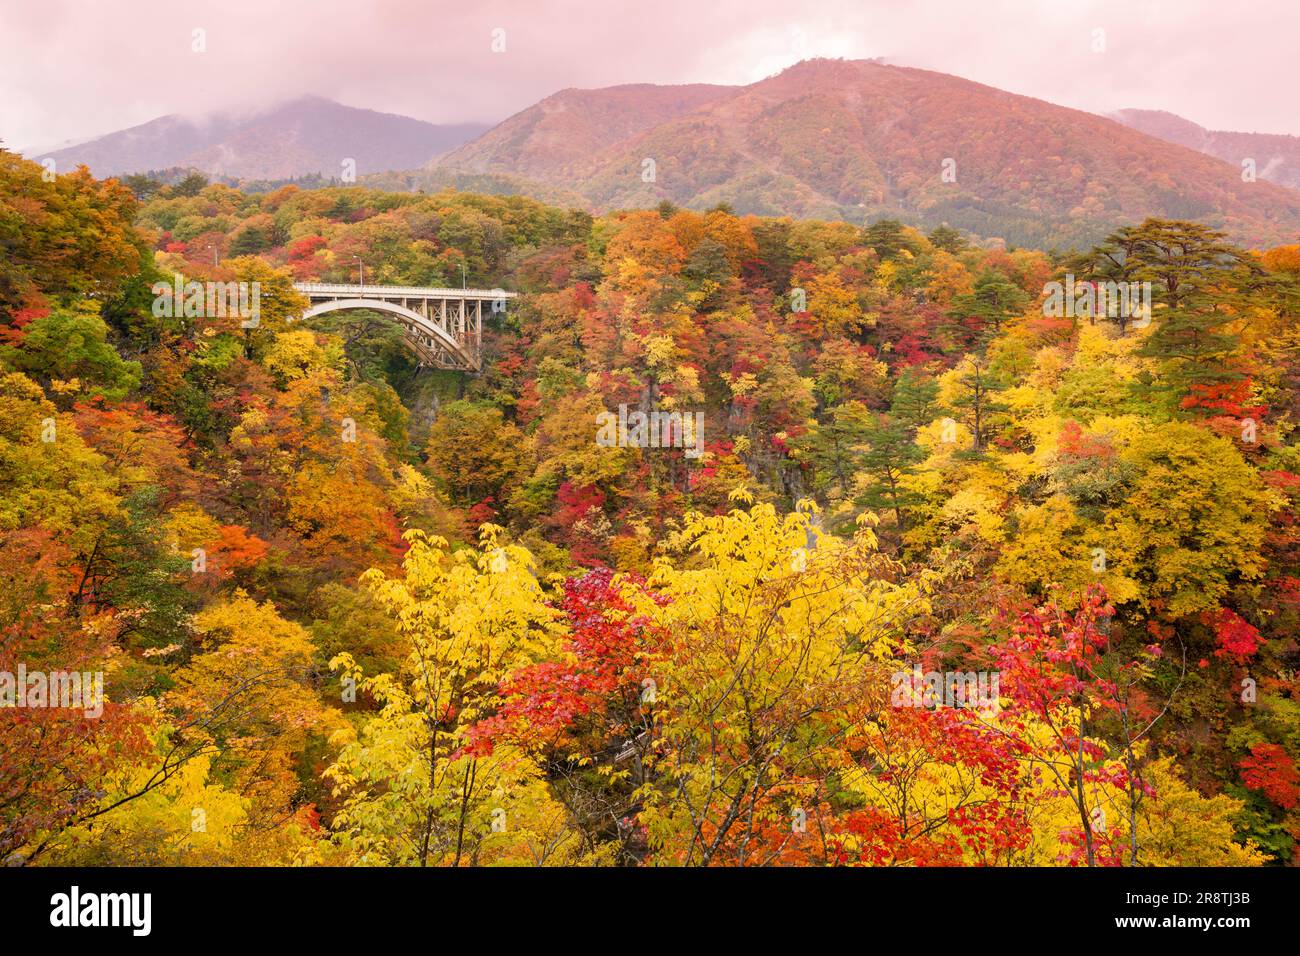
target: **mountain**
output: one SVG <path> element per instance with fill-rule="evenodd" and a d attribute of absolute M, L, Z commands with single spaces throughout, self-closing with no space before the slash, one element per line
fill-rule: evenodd
<path fill-rule="evenodd" d="M 1257 177 L 1300 190 L 1300 137 L 1292 135 L 1252 133 L 1208 130 L 1193 122 L 1171 113 L 1156 110 L 1124 109 L 1111 114 L 1112 118 L 1143 133 L 1205 153 L 1240 167 L 1243 159 L 1254 159 Z"/>
<path fill-rule="evenodd" d="M 633 84 L 593 90 L 565 89 L 542 100 L 532 107 L 505 120 L 488 133 L 450 153 L 440 164 L 473 173 L 502 173 L 564 184 L 565 178 L 590 175 L 592 158 L 661 124 L 735 94 L 737 87 L 700 84 L 676 86 Z"/>
<path fill-rule="evenodd" d="M 1110 119 L 1010 93 L 945 74 L 869 61 L 809 60 L 756 83 L 743 87 L 637 85 L 595 90 L 564 90 L 433 161 L 430 168 L 522 177 L 580 193 L 594 209 L 650 206 L 665 200 L 700 209 L 724 201 L 741 213 L 844 218 L 856 222 L 889 214 L 926 227 L 946 221 L 955 227 L 1025 245 L 1075 245 L 1093 241 L 1118 224 L 1153 216 L 1197 219 L 1223 228 L 1240 241 L 1254 244 L 1296 240 L 1300 229 L 1300 195 L 1265 182 L 1242 183 L 1238 167 L 1138 132 Z M 943 181 L 945 167 L 955 172 L 955 182 Z"/>
<path fill-rule="evenodd" d="M 169 115 L 144 124 L 31 158 L 53 158 L 62 171 L 83 163 L 98 177 L 178 167 L 192 167 L 213 175 L 255 180 L 276 180 L 316 174 L 341 178 L 345 158 L 355 160 L 357 174 L 414 168 L 484 132 L 486 124 L 436 125 L 401 116 L 348 107 L 319 97 L 306 97 L 254 114 L 222 114 L 200 119 Z"/>

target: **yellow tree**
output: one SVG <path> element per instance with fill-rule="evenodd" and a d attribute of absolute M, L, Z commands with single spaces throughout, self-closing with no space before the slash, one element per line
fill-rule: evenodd
<path fill-rule="evenodd" d="M 1172 618 L 1214 609 L 1237 581 L 1260 578 L 1266 562 L 1261 554 L 1268 516 L 1276 506 L 1256 472 L 1229 442 L 1191 424 L 1173 423 L 1147 429 L 1119 457 L 1138 474 L 1117 506 L 1106 516 L 1105 539 L 1127 576 L 1142 583 L 1142 604 L 1164 610 Z"/>
<path fill-rule="evenodd" d="M 337 713 L 323 705 L 314 688 L 314 648 L 304 627 L 283 618 L 269 601 L 260 604 L 238 589 L 232 597 L 213 604 L 195 616 L 194 627 L 201 641 L 199 652 L 175 674 L 176 687 L 166 700 L 197 722 L 191 735 L 204 738 L 216 750 L 215 766 L 229 777 L 237 793 L 249 801 L 248 812 L 253 823 L 265 825 L 297 814 L 301 809 L 296 800 L 302 759 L 313 740 L 320 741 L 342 725 Z"/>
<path fill-rule="evenodd" d="M 501 542 L 501 528 L 483 525 L 479 547 L 452 552 L 445 540 L 408 531 L 409 548 L 402 577 L 388 577 L 374 569 L 363 578 L 410 647 L 400 672 L 364 678 L 349 654 L 339 654 L 331 664 L 377 703 L 379 712 L 336 737 L 342 746 L 337 762 L 325 772 L 343 803 L 333 822 L 333 842 L 362 864 L 426 866 L 521 862 L 536 863 L 574 862 L 582 844 L 559 805 L 549 797 L 539 767 L 524 753 L 502 747 L 485 756 L 471 748 L 470 727 L 500 704 L 499 684 L 512 670 L 554 655 L 561 635 L 556 612 L 547 605 L 526 549 Z"/>
<path fill-rule="evenodd" d="M 646 688 L 655 717 L 655 740 L 647 761 L 650 779 L 640 793 L 645 808 L 641 815 L 651 848 L 683 866 L 765 861 L 784 849 L 779 833 L 792 834 L 791 815 L 811 813 L 826 800 L 827 769 L 844 763 L 843 744 L 867 687 L 886 683 L 887 661 L 908 647 L 904 629 L 909 619 L 927 610 L 930 580 L 896 584 L 901 567 L 879 553 L 868 515 L 850 542 L 823 536 L 812 526 L 813 504 L 807 503 L 784 517 L 767 503 L 717 516 L 689 515 L 675 545 L 686 554 L 680 566 L 661 560 L 650 581 L 663 602 L 636 596 L 647 617 L 675 636 L 675 647 L 665 673 Z M 732 500 L 749 501 L 748 493 L 736 492 Z"/>

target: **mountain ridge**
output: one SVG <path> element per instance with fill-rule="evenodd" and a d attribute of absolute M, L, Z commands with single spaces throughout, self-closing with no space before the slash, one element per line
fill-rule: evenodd
<path fill-rule="evenodd" d="M 212 175 L 257 180 L 287 179 L 315 174 L 338 177 L 344 173 L 344 160 L 355 161 L 357 175 L 419 166 L 440 152 L 453 148 L 489 128 L 489 124 L 475 123 L 438 125 L 395 114 L 345 106 L 319 96 L 302 96 L 262 110 L 195 117 L 168 114 L 145 123 L 29 158 L 54 160 L 59 170 L 84 164 L 100 177 L 179 167 L 194 168 Z"/>
<path fill-rule="evenodd" d="M 1193 149 L 1241 167 L 1243 160 L 1253 160 L 1257 177 L 1279 184 L 1300 190 L 1300 136 L 1281 134 L 1218 130 L 1211 130 L 1176 114 L 1160 110 L 1122 109 L 1108 115 L 1117 121 L 1152 136 Z"/>
<path fill-rule="evenodd" d="M 870 60 L 813 59 L 748 85 L 633 83 L 588 89 L 565 87 L 498 123 L 441 126 L 306 96 L 255 115 L 219 115 L 201 122 L 172 115 L 49 154 L 62 170 L 85 161 L 98 176 L 179 167 L 228 178 L 274 182 L 308 176 L 346 180 L 345 158 L 353 160 L 358 181 L 390 183 L 416 189 L 482 182 L 493 193 L 512 191 L 597 212 L 670 203 L 699 210 L 723 203 L 741 213 L 864 221 L 890 216 L 927 229 L 945 223 L 979 236 L 1040 248 L 1092 244 L 1116 226 L 1150 217 L 1199 220 L 1250 246 L 1300 241 L 1300 192 L 1269 182 L 1242 182 L 1240 168 L 1208 153 L 1202 128 L 1169 113 L 1160 136 L 1114 118 L 1057 105 L 949 74 Z M 1262 180 L 1284 168 L 1273 162 Z"/>
<path fill-rule="evenodd" d="M 609 135 L 575 160 L 571 151 L 547 158 L 547 143 L 519 137 L 519 131 L 537 127 L 545 101 L 511 118 L 508 144 L 501 126 L 430 162 L 431 167 L 523 176 L 581 192 L 596 210 L 650 206 L 663 200 L 698 209 L 723 201 L 744 213 L 859 219 L 889 214 L 928 226 L 946 222 L 975 233 L 1033 245 L 1093 242 L 1116 224 L 1152 216 L 1202 219 L 1249 243 L 1289 240 L 1300 233 L 1300 197 L 1266 183 L 1242 184 L 1237 171 L 1199 152 L 1143 134 L 1111 119 L 939 72 L 868 61 L 808 60 L 748 86 L 728 87 L 620 139 Z M 607 90 L 565 91 L 566 109 L 592 127 L 601 115 Z M 944 163 L 951 160 L 954 182 L 943 180 Z M 646 159 L 654 160 L 652 181 L 644 176 Z M 511 152 L 528 156 L 527 163 L 511 162 Z"/>

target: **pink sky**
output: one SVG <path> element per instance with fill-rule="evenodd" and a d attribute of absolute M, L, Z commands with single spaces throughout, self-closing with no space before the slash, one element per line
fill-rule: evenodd
<path fill-rule="evenodd" d="M 630 83 L 750 83 L 807 57 L 886 57 L 890 62 L 938 70 L 1072 107 L 1100 112 L 1126 107 L 1168 109 L 1210 128 L 1300 134 L 1294 65 L 1300 32 L 1300 0 L 1038 0 L 460 0 L 0 0 L 0 139 L 13 148 L 44 148 L 142 123 L 160 115 L 268 105 L 305 93 L 436 122 L 498 121 L 559 89 Z M 494 27 L 505 29 L 505 53 L 490 52 Z M 191 51 L 194 29 L 206 30 L 206 53 Z M 1093 52 L 1096 29 L 1105 30 L 1105 52 Z"/>

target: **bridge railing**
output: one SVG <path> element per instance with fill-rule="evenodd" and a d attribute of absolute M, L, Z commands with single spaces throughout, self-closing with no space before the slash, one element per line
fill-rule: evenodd
<path fill-rule="evenodd" d="M 437 298 L 510 299 L 517 297 L 517 293 L 494 289 L 447 288 L 439 287 L 413 287 L 371 284 L 364 285 L 319 283 L 304 283 L 294 283 L 295 290 L 305 294 L 364 297 L 368 294 L 375 297 Z"/>

